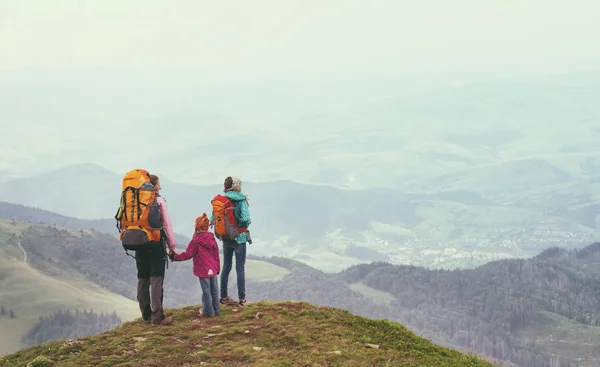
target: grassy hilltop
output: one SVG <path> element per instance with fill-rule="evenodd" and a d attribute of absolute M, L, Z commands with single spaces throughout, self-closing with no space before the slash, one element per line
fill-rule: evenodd
<path fill-rule="evenodd" d="M 128 322 L 117 328 L 95 336 L 74 340 L 49 342 L 0 358 L 0 367 L 17 366 L 41 367 L 46 366 L 143 366 L 147 367 L 194 366 L 398 366 L 475 367 L 492 365 L 475 357 L 435 345 L 411 332 L 399 324 L 383 320 L 374 320 L 355 316 L 349 312 L 332 308 L 315 306 L 304 302 L 268 302 L 264 301 L 241 308 L 223 308 L 220 317 L 206 319 L 198 316 L 198 307 L 191 306 L 167 311 L 174 316 L 174 324 L 164 327 L 152 326 L 139 320 Z"/>

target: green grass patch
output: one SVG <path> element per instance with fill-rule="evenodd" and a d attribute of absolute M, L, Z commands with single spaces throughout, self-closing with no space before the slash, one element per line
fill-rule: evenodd
<path fill-rule="evenodd" d="M 360 293 L 369 298 L 374 302 L 378 304 L 385 305 L 390 303 L 394 301 L 395 297 L 391 294 L 371 287 L 361 282 L 350 284 L 350 288 L 355 291 Z"/>
<path fill-rule="evenodd" d="M 80 339 L 81 343 L 52 342 L 17 352 L 0 359 L 0 367 L 24 366 L 38 358 L 45 358 L 59 366 L 164 366 L 195 366 L 205 362 L 207 366 L 231 366 L 235 365 L 254 366 L 365 366 L 369 365 L 386 366 L 408 366 L 475 367 L 492 365 L 477 358 L 435 345 L 411 332 L 399 324 L 383 320 L 373 320 L 355 316 L 349 312 L 331 308 L 319 307 L 304 302 L 260 302 L 241 308 L 224 307 L 221 317 L 203 318 L 198 315 L 196 306 L 166 311 L 174 317 L 173 324 L 166 326 L 154 326 L 137 320 L 96 336 Z M 367 347 L 366 343 L 377 345 L 378 348 Z"/>

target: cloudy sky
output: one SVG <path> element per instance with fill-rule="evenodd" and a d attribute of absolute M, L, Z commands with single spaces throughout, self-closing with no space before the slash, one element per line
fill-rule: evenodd
<path fill-rule="evenodd" d="M 29 67 L 52 69 L 188 70 L 219 75 L 246 75 L 250 73 L 270 75 L 368 75 L 399 76 L 428 74 L 489 77 L 572 71 L 590 69 L 600 65 L 600 48 L 596 47 L 600 28 L 600 2 L 596 0 L 505 0 L 501 1 L 483 0 L 265 0 L 220 2 L 199 0 L 100 0 L 0 0 L 0 66 L 0 70 L 11 70 Z"/>

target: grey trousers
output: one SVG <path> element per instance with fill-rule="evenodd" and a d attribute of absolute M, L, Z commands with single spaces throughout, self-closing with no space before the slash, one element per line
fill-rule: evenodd
<path fill-rule="evenodd" d="M 210 278 L 199 278 L 200 283 L 202 290 L 202 298 L 203 314 L 209 317 L 215 316 L 220 314 L 220 306 L 219 295 L 218 282 L 218 278 L 216 275 Z"/>
<path fill-rule="evenodd" d="M 159 323 L 164 319 L 163 306 L 162 308 L 163 298 L 163 285 L 164 277 L 152 277 L 149 279 L 142 279 L 138 278 L 138 285 L 137 298 L 142 316 L 145 321 L 151 321 L 152 324 Z"/>

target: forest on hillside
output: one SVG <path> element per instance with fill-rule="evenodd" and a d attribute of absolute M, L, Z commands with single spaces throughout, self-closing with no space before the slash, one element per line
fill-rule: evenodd
<path fill-rule="evenodd" d="M 59 311 L 47 316 L 40 316 L 39 320 L 32 327 L 22 339 L 21 342 L 24 347 L 29 347 L 53 340 L 74 339 L 97 334 L 113 328 L 121 324 L 123 322 L 114 311 L 113 314 L 97 313 L 92 310 L 69 310 Z"/>
<path fill-rule="evenodd" d="M 339 274 L 327 274 L 296 261 L 282 258 L 255 258 L 289 269 L 291 273 L 277 281 L 263 282 L 247 280 L 247 293 L 252 300 L 304 300 L 312 303 L 346 309 L 362 316 L 395 320 L 437 343 L 483 354 L 492 358 L 534 367 L 567 366 L 586 366 L 585 362 L 578 359 L 590 356 L 598 358 L 599 354 L 593 347 L 567 348 L 560 345 L 552 348 L 524 338 L 521 332 L 527 327 L 536 328 L 543 319 L 543 311 L 555 314 L 577 325 L 597 326 L 600 322 L 600 311 L 596 308 L 600 300 L 600 273 L 593 264 L 600 263 L 600 245 L 596 244 L 580 250 L 549 249 L 535 258 L 524 260 L 500 260 L 471 270 L 432 270 L 411 266 L 398 266 L 382 263 L 354 266 Z M 44 226 L 32 226 L 21 235 L 21 244 L 30 255 L 31 264 L 50 275 L 72 272 L 80 274 L 114 292 L 135 300 L 135 265 L 133 259 L 126 256 L 119 242 L 111 236 L 97 232 L 75 232 Z M 201 303 L 201 292 L 191 270 L 191 262 L 169 264 L 165 284 L 165 306 L 170 307 Z M 379 303 L 351 289 L 350 284 L 359 282 L 393 295 L 394 300 L 386 304 Z"/>
<path fill-rule="evenodd" d="M 600 299 L 600 273 L 588 265 L 600 262 L 600 244 L 593 244 L 581 250 L 548 249 L 533 259 L 513 259 L 493 262 L 475 269 L 449 271 L 445 270 L 428 270 L 423 268 L 407 266 L 396 266 L 382 263 L 354 266 L 338 276 L 350 284 L 359 281 L 373 288 L 388 292 L 394 296 L 398 307 L 395 316 L 409 327 L 461 347 L 476 350 L 494 358 L 511 361 L 520 365 L 535 366 L 568 366 L 577 365 L 576 356 L 568 353 L 560 356 L 560 350 L 555 351 L 557 355 L 550 356 L 533 344 L 524 344 L 522 339 L 518 337 L 520 330 L 529 327 L 534 329 L 546 321 L 545 312 L 558 315 L 582 326 L 599 326 L 600 310 L 597 306 Z"/>

